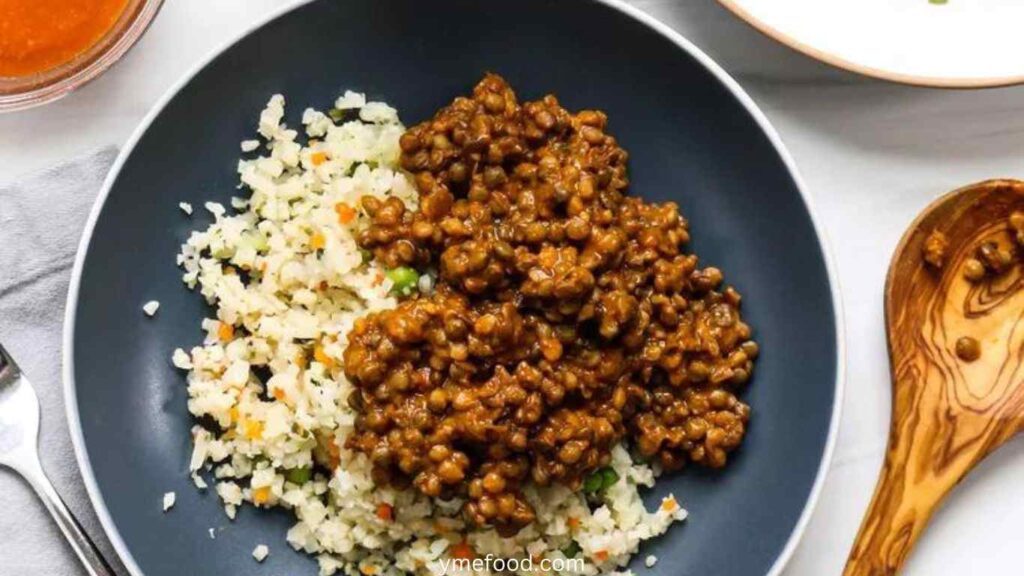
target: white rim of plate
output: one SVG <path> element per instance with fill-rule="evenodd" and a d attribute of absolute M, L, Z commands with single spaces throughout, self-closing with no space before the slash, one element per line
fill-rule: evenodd
<path fill-rule="evenodd" d="M 267 23 L 299 7 L 318 0 L 298 0 L 271 12 L 216 47 L 183 74 L 159 99 L 129 137 L 109 171 L 90 213 L 77 250 L 66 302 L 63 335 L 63 378 L 66 414 L 77 461 L 93 507 L 111 544 L 132 576 L 144 576 L 110 515 L 90 462 L 81 424 L 74 375 L 74 334 L 79 292 L 84 262 L 98 218 L 115 181 L 128 157 L 154 120 L 181 89 L 212 61 L 232 46 Z M 819 241 L 830 283 L 836 333 L 836 374 L 832 412 L 826 443 L 812 488 L 800 516 L 789 537 L 766 576 L 778 576 L 789 561 L 804 533 L 820 497 L 836 445 L 845 389 L 846 355 L 843 303 L 830 243 L 806 187 L 793 159 L 778 133 L 761 110 L 741 86 L 722 68 L 699 48 L 667 25 L 623 0 L 590 0 L 615 9 L 655 30 L 699 62 L 723 84 L 743 106 L 767 136 L 789 172 L 801 196 Z"/>
<path fill-rule="evenodd" d="M 717 0 L 720 4 L 744 22 L 771 39 L 809 57 L 836 68 L 864 76 L 910 86 L 932 88 L 975 89 L 1005 87 L 1024 83 L 1024 75 L 983 77 L 957 77 L 925 76 L 901 73 L 861 64 L 827 51 L 815 47 L 779 30 L 753 15 L 735 0 Z"/>

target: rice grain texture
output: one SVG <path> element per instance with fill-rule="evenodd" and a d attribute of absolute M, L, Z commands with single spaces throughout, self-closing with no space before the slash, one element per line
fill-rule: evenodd
<path fill-rule="evenodd" d="M 231 519 L 242 505 L 291 509 L 297 521 L 286 537 L 294 548 L 317 556 L 321 574 L 377 575 L 431 574 L 441 560 L 467 548 L 476 556 L 564 559 L 567 553 L 586 559 L 581 575 L 613 574 L 625 566 L 642 541 L 661 534 L 687 514 L 675 501 L 648 512 L 638 490 L 654 484 L 655 470 L 633 460 L 622 445 L 614 449 L 612 465 L 621 479 L 598 495 L 589 497 L 560 485 L 527 488 L 525 494 L 537 513 L 537 521 L 510 538 L 469 526 L 460 515 L 461 500 L 431 500 L 414 491 L 375 486 L 367 457 L 342 448 L 356 417 L 346 400 L 353 388 L 342 373 L 342 357 L 348 333 L 357 317 L 397 305 L 384 269 L 359 250 L 354 237 L 368 219 L 360 210 L 362 197 L 399 198 L 412 210 L 418 197 L 407 175 L 398 168 L 399 138 L 404 129 L 394 108 L 347 91 L 329 115 L 308 108 L 301 116 L 304 135 L 284 123 L 285 99 L 273 95 L 257 121 L 261 141 L 242 143 L 242 150 L 266 153 L 239 160 L 238 171 L 246 197 L 233 202 L 230 209 L 214 201 L 204 205 L 215 221 L 204 230 L 193 232 L 177 256 L 184 283 L 211 303 L 216 315 L 202 321 L 203 342 L 188 351 L 177 349 L 172 364 L 187 373 L 189 411 L 196 417 L 190 470 L 200 488 L 209 479 Z M 425 293 L 433 288 L 429 275 L 417 287 Z"/>

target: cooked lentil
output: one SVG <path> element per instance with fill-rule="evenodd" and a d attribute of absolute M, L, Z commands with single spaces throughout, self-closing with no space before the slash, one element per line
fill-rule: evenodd
<path fill-rule="evenodd" d="M 377 482 L 412 487 L 432 497 L 465 496 L 464 514 L 472 521 L 511 535 L 535 519 L 520 490 L 527 481 L 542 485 L 558 482 L 576 488 L 609 462 L 612 447 L 628 439 L 638 454 L 674 471 L 689 462 L 718 468 L 742 442 L 750 410 L 735 394 L 749 380 L 758 349 L 739 313 L 740 293 L 722 285 L 722 271 L 698 265 L 697 255 L 683 251 L 689 239 L 688 223 L 674 203 L 654 204 L 627 195 L 627 153 L 607 131 L 607 115 L 592 109 L 570 114 L 553 95 L 521 105 L 503 78 L 488 74 L 467 97 L 459 97 L 429 120 L 408 130 L 400 139 L 401 165 L 413 175 L 420 196 L 419 209 L 409 212 L 401 201 L 365 197 L 361 206 L 372 221 L 358 240 L 389 268 L 405 266 L 439 271 L 434 292 L 412 296 L 396 308 L 360 319 L 353 328 L 344 357 L 346 374 L 358 391 L 349 398 L 359 417 L 346 446 L 369 455 Z"/>
<path fill-rule="evenodd" d="M 941 232 L 937 230 L 933 230 L 926 239 L 923 248 L 923 258 L 927 263 L 936 268 L 942 268 L 945 262 L 946 254 L 949 242 L 945 235 Z"/>
<path fill-rule="evenodd" d="M 965 336 L 958 339 L 955 344 L 955 350 L 958 357 L 967 362 L 972 362 L 978 359 L 981 354 L 981 349 L 979 341 L 973 337 Z"/>
<path fill-rule="evenodd" d="M 1009 270 L 1021 257 L 1021 247 L 1024 247 L 1024 212 L 1015 210 L 1007 218 L 1008 231 L 1014 240 L 1010 245 L 990 240 L 981 243 L 975 248 L 974 256 L 965 259 L 963 269 L 963 277 L 971 282 L 981 282 L 989 276 L 997 276 Z"/>
<path fill-rule="evenodd" d="M 985 267 L 988 270 L 994 274 L 1000 274 L 1006 271 L 1014 261 L 1014 253 L 1010 250 L 1000 246 L 997 242 L 991 241 L 981 243 L 976 251 L 977 257 Z"/>
<path fill-rule="evenodd" d="M 1019 244 L 1024 245 L 1024 212 L 1018 211 L 1013 211 L 1007 220 L 1014 234 L 1015 241 Z"/>
<path fill-rule="evenodd" d="M 983 280 L 986 275 L 986 270 L 983 264 L 977 258 L 968 258 L 964 261 L 963 270 L 963 275 L 968 281 L 975 282 Z"/>

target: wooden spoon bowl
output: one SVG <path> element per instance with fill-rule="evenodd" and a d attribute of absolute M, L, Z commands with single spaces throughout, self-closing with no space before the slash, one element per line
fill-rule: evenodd
<path fill-rule="evenodd" d="M 913 546 L 944 497 L 977 464 L 1024 427 L 1024 274 L 1019 262 L 1000 275 L 973 283 L 964 277 L 964 265 L 982 242 L 993 241 L 1019 252 L 1008 218 L 1014 210 L 1024 210 L 1024 181 L 991 180 L 957 190 L 932 203 L 909 228 L 893 255 L 885 287 L 885 311 L 893 387 L 891 431 L 884 465 L 872 501 L 846 565 L 844 576 L 884 576 L 898 573 Z M 927 265 L 922 257 L 925 243 L 934 230 L 942 233 L 949 241 L 942 268 Z M 980 342 L 981 356 L 971 363 L 956 354 L 956 341 L 965 336 Z"/>

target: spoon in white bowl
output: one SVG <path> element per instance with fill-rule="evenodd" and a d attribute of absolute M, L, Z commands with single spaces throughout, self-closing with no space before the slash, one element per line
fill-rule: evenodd
<path fill-rule="evenodd" d="M 33 388 L 4 348 L 0 344 L 0 466 L 6 466 L 22 475 L 37 493 L 69 542 L 90 576 L 117 576 L 62 500 L 44 473 L 38 455 L 38 435 L 40 415 L 40 406 Z"/>

